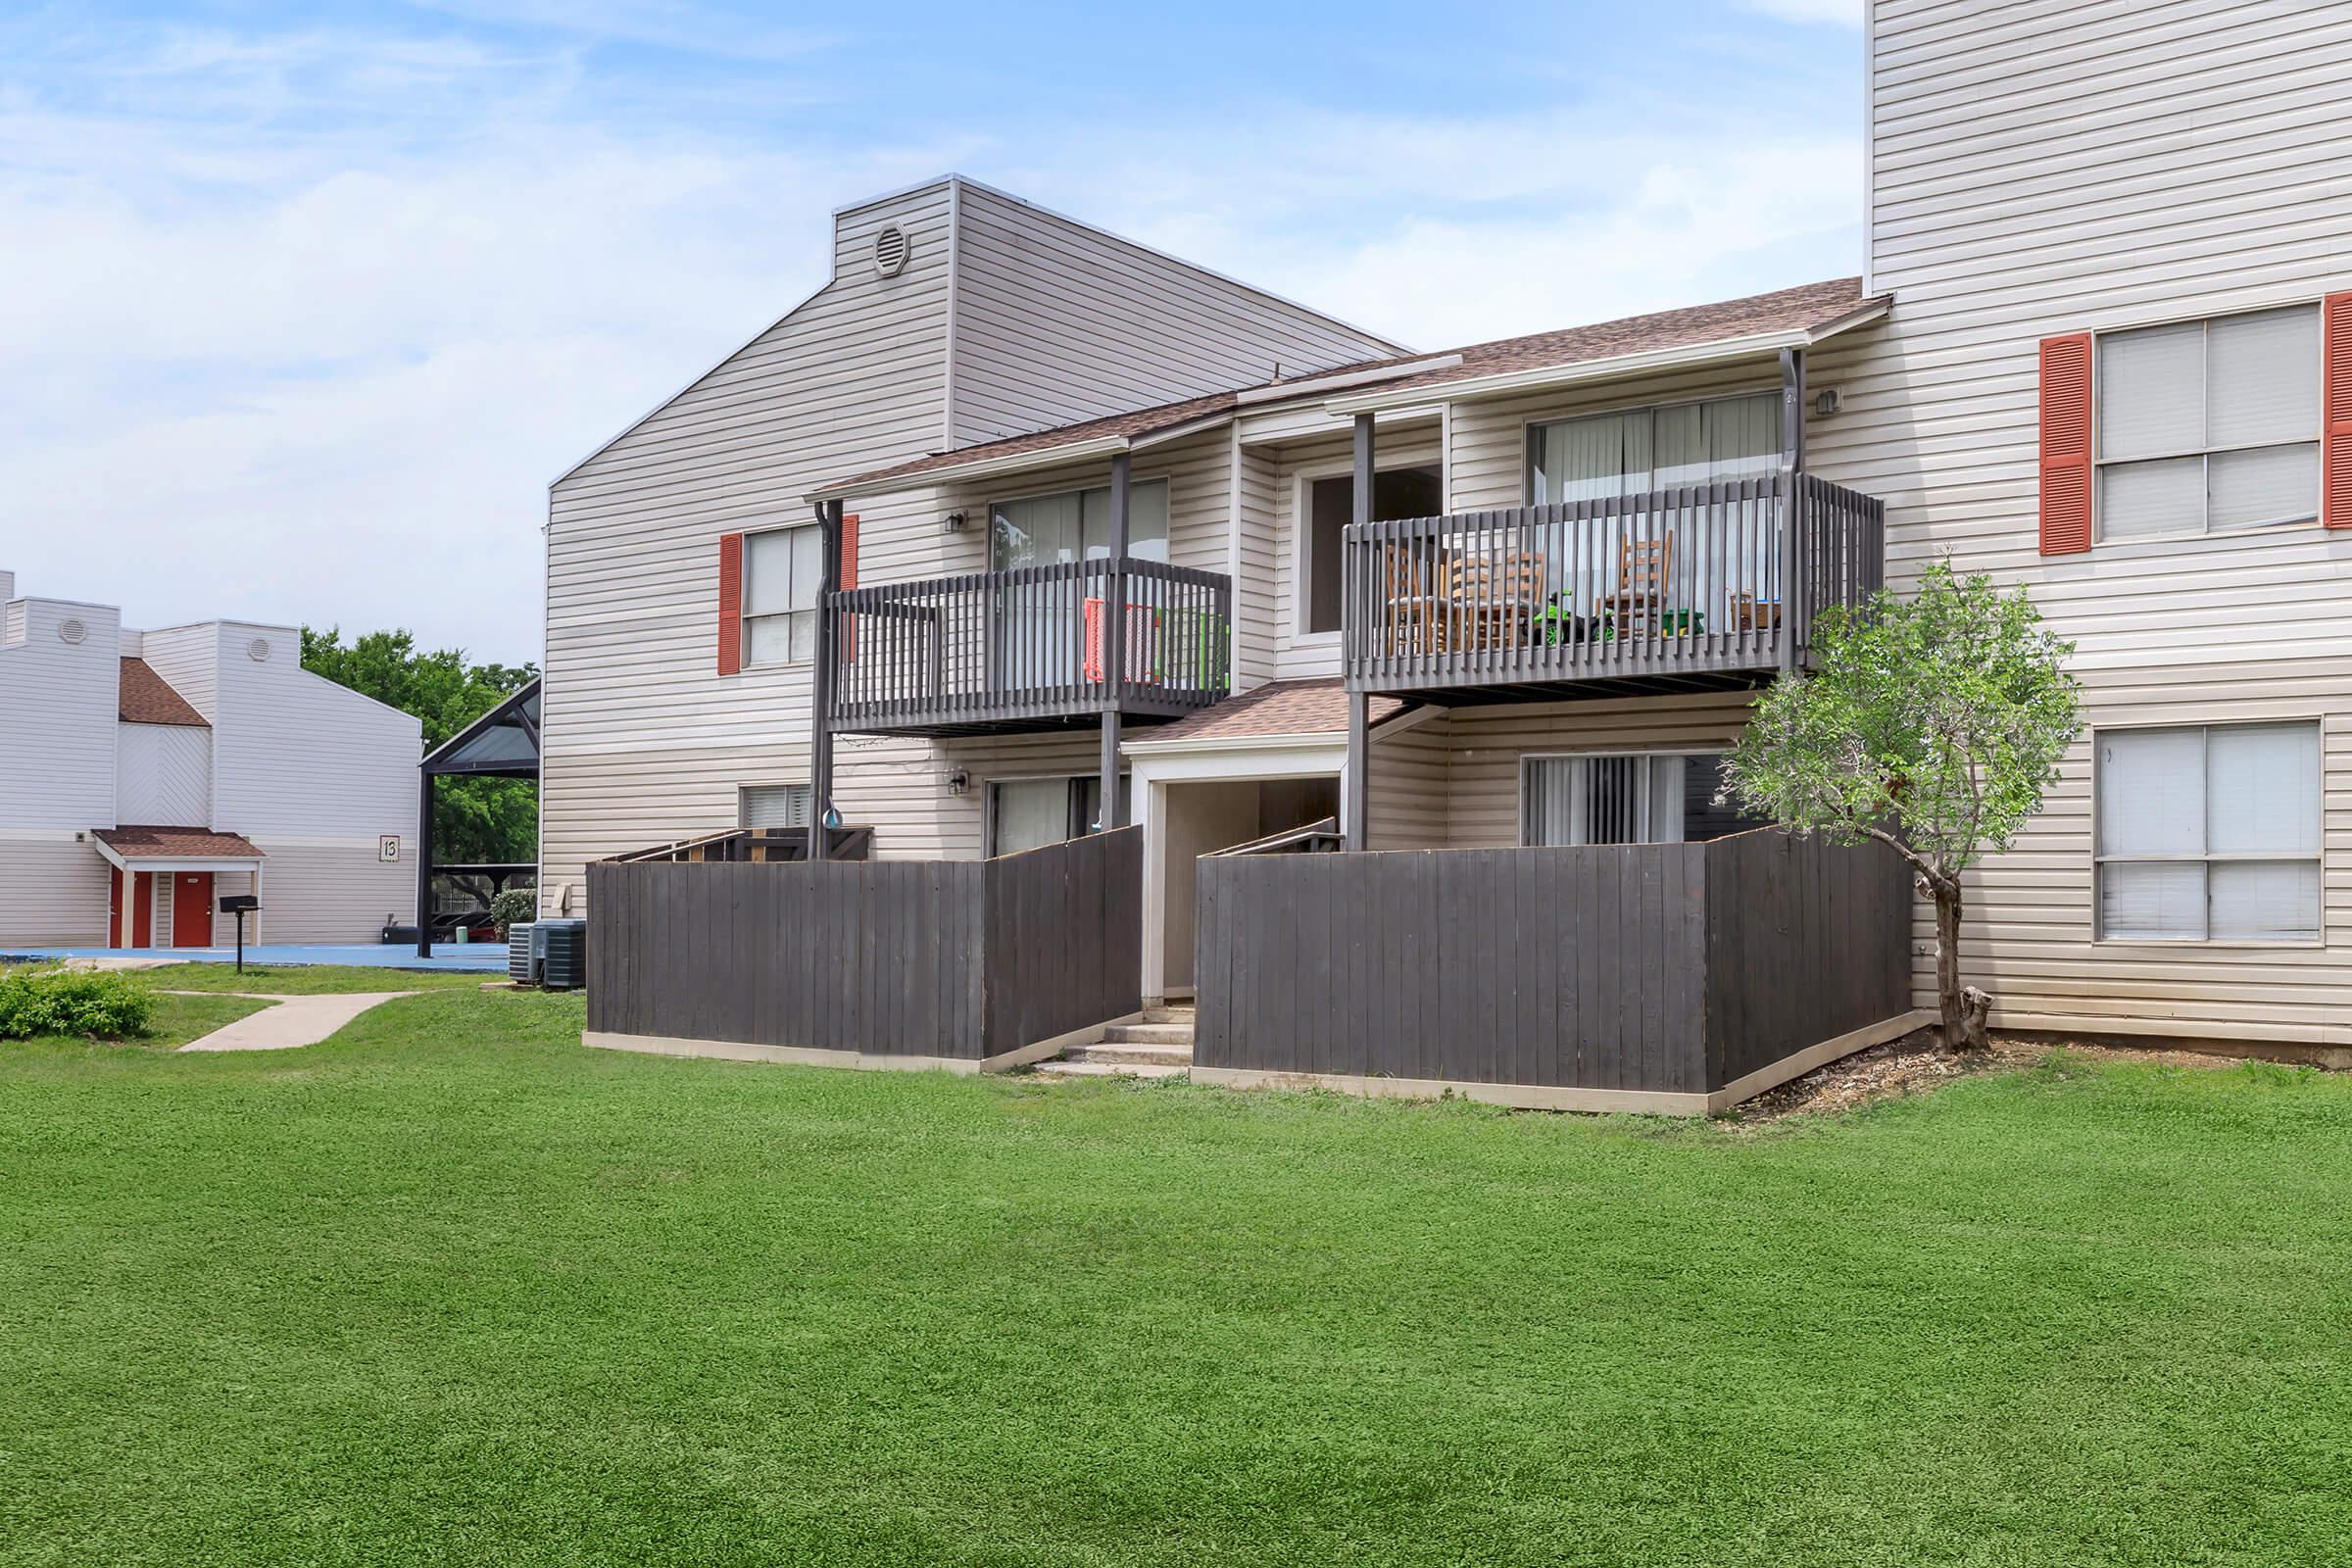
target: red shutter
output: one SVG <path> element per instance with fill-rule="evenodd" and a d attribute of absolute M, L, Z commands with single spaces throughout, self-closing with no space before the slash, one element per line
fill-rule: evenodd
<path fill-rule="evenodd" d="M 844 514 L 841 525 L 840 590 L 845 592 L 858 587 L 858 558 L 859 520 L 858 514 Z M 843 615 L 838 628 L 839 656 L 844 662 L 856 658 L 856 628 L 854 616 Z"/>
<path fill-rule="evenodd" d="M 717 653 L 716 667 L 720 675 L 734 675 L 741 671 L 743 652 L 741 623 L 743 564 L 743 535 L 729 532 L 719 538 Z"/>
<path fill-rule="evenodd" d="M 2042 340 L 2040 347 L 2040 452 L 2039 468 L 2040 553 L 2045 556 L 2085 552 L 2090 548 L 2092 527 L 2091 460 L 2093 407 L 2091 334 L 2084 333 Z"/>
<path fill-rule="evenodd" d="M 2323 519 L 2328 528 L 2352 528 L 2352 293 L 2336 293 L 2323 301 Z"/>

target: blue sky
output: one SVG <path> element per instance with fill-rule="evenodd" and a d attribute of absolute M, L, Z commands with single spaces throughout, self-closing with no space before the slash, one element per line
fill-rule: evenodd
<path fill-rule="evenodd" d="M 133 625 L 222 615 L 369 628 L 398 624 L 488 659 L 535 659 L 546 482 L 822 282 L 830 207 L 954 169 L 1428 348 L 1740 294 L 1859 270 L 1860 0 L 1696 0 L 1672 9 L 1604 4 L 1194 4 L 1172 24 L 1160 8 L 911 3 L 855 8 L 453 0 L 433 5 L 54 6 L 0 13 L 0 562 L 24 591 L 122 604 Z"/>

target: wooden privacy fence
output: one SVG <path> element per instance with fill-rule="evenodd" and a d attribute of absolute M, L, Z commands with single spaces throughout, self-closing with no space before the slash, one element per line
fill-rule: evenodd
<path fill-rule="evenodd" d="M 600 862 L 589 867 L 588 1032 L 593 1043 L 667 1042 L 991 1065 L 1054 1039 L 1140 1011 L 1142 830 L 1130 827 L 986 861 Z"/>
<path fill-rule="evenodd" d="M 1196 1078 L 1230 1073 L 1622 1092 L 1648 1097 L 1711 1097 L 1823 1043 L 1909 1015 L 1910 887 L 1899 858 L 1880 845 L 1844 849 L 1762 829 L 1702 844 L 1211 858 L 1199 862 Z"/>

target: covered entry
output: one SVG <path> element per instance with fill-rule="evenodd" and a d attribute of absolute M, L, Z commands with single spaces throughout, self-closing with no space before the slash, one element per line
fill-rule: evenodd
<path fill-rule="evenodd" d="M 1274 681 L 1124 746 L 1132 770 L 1136 821 L 1145 830 L 1143 987 L 1147 999 L 1158 1001 L 1192 996 L 1199 858 L 1340 816 L 1347 748 L 1347 697 L 1338 680 Z M 1376 698 L 1373 720 L 1401 718 L 1404 704 Z"/>
<path fill-rule="evenodd" d="M 436 866 L 433 834 L 435 780 L 444 777 L 492 777 L 539 779 L 540 770 L 541 681 L 535 678 L 421 759 L 418 797 L 416 956 L 431 957 Z M 444 872 L 475 874 L 500 888 L 537 871 L 534 864 L 466 864 L 441 867 Z"/>
<path fill-rule="evenodd" d="M 218 898 L 232 894 L 262 895 L 266 858 L 262 851 L 241 835 L 205 829 L 160 826 L 122 826 L 94 832 L 92 842 L 109 866 L 108 947 L 117 948 L 156 948 L 203 949 L 214 946 L 214 918 Z"/>

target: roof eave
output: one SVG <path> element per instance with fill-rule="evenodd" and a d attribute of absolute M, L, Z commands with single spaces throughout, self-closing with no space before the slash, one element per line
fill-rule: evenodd
<path fill-rule="evenodd" d="M 1325 400 L 1324 409 L 1336 416 L 1384 412 L 1439 401 L 1466 401 L 1716 363 L 1727 363 L 1793 348 L 1808 347 L 1885 317 L 1892 301 L 1880 297 L 1827 322 L 1617 356 L 1400 388 L 1352 394 Z"/>

